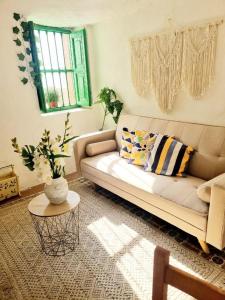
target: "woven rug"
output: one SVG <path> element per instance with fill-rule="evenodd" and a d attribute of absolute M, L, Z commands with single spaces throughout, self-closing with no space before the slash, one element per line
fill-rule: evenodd
<path fill-rule="evenodd" d="M 222 288 L 225 288 L 225 272 L 223 268 L 213 262 L 208 260 L 198 253 L 189 249 L 155 226 L 145 218 L 134 212 L 134 206 L 130 206 L 116 196 L 103 190 L 95 191 L 92 185 L 89 181 L 81 179 L 70 183 L 70 189 L 79 193 L 81 197 L 80 210 L 80 243 L 75 250 L 65 256 L 57 257 L 47 256 L 42 253 L 27 207 L 31 197 L 0 206 L 0 299 L 19 299 L 23 300 L 38 299 L 42 300 L 51 299 L 151 299 L 153 263 L 153 258 L 155 246 L 159 245 L 171 251 L 171 264 L 207 280 Z M 173 288 L 169 288 L 169 299 L 193 299 Z M 133 209 L 127 209 L 127 205 Z"/>

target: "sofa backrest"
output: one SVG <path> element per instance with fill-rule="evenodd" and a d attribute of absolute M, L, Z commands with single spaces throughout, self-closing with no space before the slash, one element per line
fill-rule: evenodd
<path fill-rule="evenodd" d="M 214 126 L 183 122 L 173 121 L 127 114 L 121 114 L 117 127 L 116 134 L 116 138 L 119 148 L 121 147 L 121 138 L 122 128 L 126 127 L 131 130 L 133 129 L 148 130 L 153 133 L 158 133 L 173 136 L 186 145 L 191 145 L 196 151 L 190 162 L 188 173 L 193 176 L 208 180 L 209 180 L 220 174 L 225 172 L 225 127 L 221 126 Z"/>

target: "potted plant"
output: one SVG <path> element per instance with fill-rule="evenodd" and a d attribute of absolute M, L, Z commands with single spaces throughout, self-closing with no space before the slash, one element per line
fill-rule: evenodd
<path fill-rule="evenodd" d="M 106 116 L 109 114 L 112 114 L 114 122 L 117 124 L 118 122 L 119 116 L 121 112 L 123 107 L 123 103 L 119 100 L 118 101 L 116 93 L 114 90 L 107 87 L 104 87 L 100 92 L 98 96 L 98 100 L 99 99 L 95 104 L 101 103 L 103 105 L 104 111 L 104 116 L 102 126 L 100 130 L 103 130 Z"/>
<path fill-rule="evenodd" d="M 53 140 L 50 136 L 50 131 L 45 129 L 42 136 L 40 141 L 37 146 L 31 145 L 26 145 L 22 147 L 18 145 L 16 137 L 11 140 L 14 151 L 19 154 L 22 159 L 25 166 L 31 171 L 36 171 L 37 175 L 40 180 L 45 182 L 44 192 L 51 203 L 55 204 L 59 204 L 63 202 L 67 199 L 68 189 L 68 184 L 66 180 L 63 176 L 65 175 L 65 168 L 64 170 L 65 163 L 64 158 L 70 157 L 69 148 L 69 142 L 73 140 L 75 136 L 70 137 L 70 131 L 71 127 L 69 123 L 69 114 L 68 112 L 65 122 L 65 127 L 63 136 L 57 135 Z"/>
<path fill-rule="evenodd" d="M 50 108 L 54 108 L 58 107 L 59 96 L 57 92 L 55 90 L 51 90 L 47 92 L 46 101 L 48 104 Z"/>

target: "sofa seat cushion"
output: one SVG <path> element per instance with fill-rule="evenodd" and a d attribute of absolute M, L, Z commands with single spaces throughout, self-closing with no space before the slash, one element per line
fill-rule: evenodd
<path fill-rule="evenodd" d="M 92 157 L 85 158 L 81 162 L 81 169 L 85 169 L 89 168 L 96 169 L 115 178 L 120 180 L 121 182 L 128 183 L 130 186 L 138 189 L 166 199 L 175 202 L 180 205 L 190 209 L 201 215 L 207 215 L 208 211 L 208 204 L 199 199 L 196 192 L 197 189 L 205 180 L 190 176 L 182 178 L 174 177 L 168 177 L 144 171 L 142 167 L 130 164 L 124 159 L 120 157 L 118 151 L 107 153 Z M 128 192 L 133 192 L 129 190 Z"/>

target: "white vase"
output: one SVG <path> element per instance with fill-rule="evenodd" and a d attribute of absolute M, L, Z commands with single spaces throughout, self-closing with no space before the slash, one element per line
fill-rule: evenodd
<path fill-rule="evenodd" d="M 68 184 L 66 179 L 62 177 L 60 177 L 56 179 L 53 179 L 51 184 L 45 184 L 44 188 L 44 192 L 47 197 L 52 204 L 60 204 L 66 201 L 68 193 Z"/>

